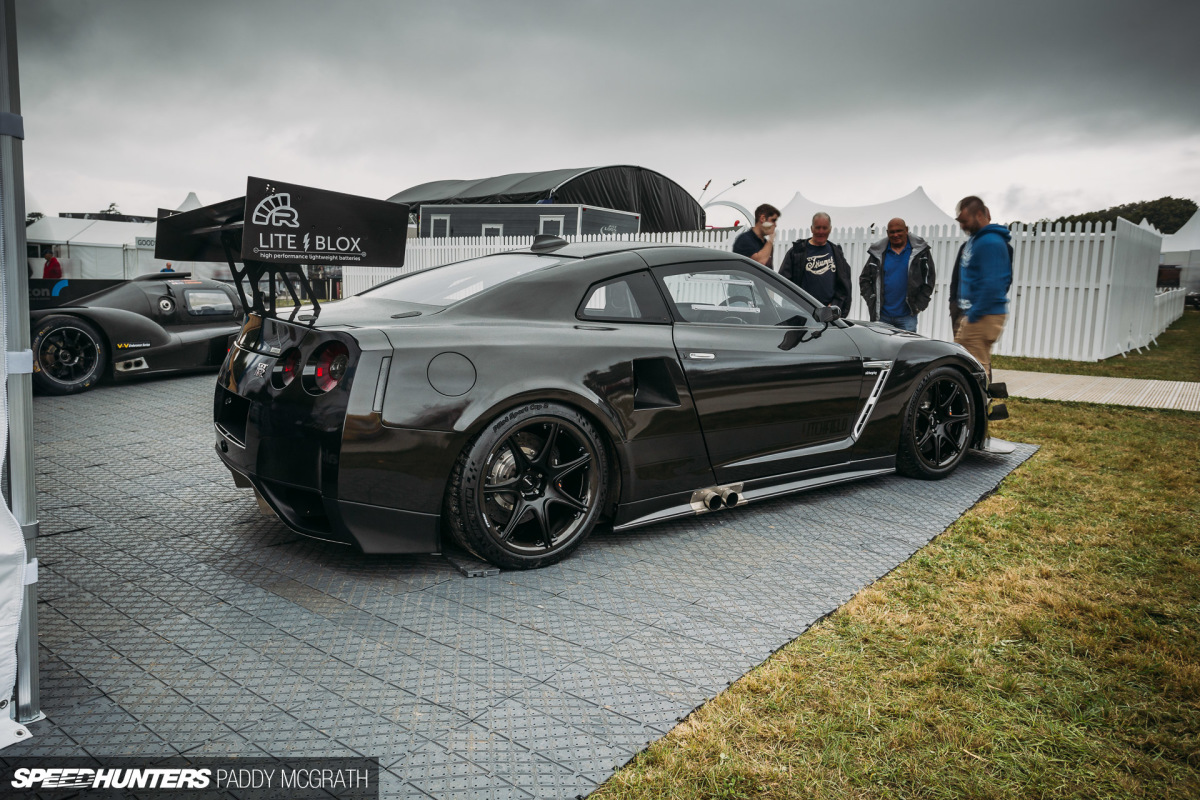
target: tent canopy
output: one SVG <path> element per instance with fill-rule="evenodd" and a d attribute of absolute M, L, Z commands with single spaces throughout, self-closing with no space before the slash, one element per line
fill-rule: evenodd
<path fill-rule="evenodd" d="M 551 198 L 557 203 L 590 205 L 641 214 L 643 233 L 703 229 L 705 222 L 704 211 L 696 200 L 679 185 L 659 173 L 638 166 L 620 165 L 616 166 L 553 170 L 528 173 L 517 173 L 482 179 L 435 181 L 407 189 L 389 197 L 390 201 L 410 205 L 415 212 L 423 204 L 490 204 L 533 203 Z"/>
<path fill-rule="evenodd" d="M 1179 253 L 1200 250 L 1200 211 L 1197 211 L 1176 233 L 1163 236 L 1161 252 L 1168 253 Z"/>
<path fill-rule="evenodd" d="M 956 225 L 954 219 L 934 203 L 919 185 L 914 191 L 905 196 L 881 203 L 851 207 L 820 205 L 797 192 L 792 200 L 782 209 L 780 227 L 808 228 L 815 213 L 824 212 L 830 215 L 832 226 L 836 228 L 868 228 L 875 224 L 878 230 L 883 230 L 890 219 L 899 217 L 904 220 L 910 228 L 935 225 Z"/>

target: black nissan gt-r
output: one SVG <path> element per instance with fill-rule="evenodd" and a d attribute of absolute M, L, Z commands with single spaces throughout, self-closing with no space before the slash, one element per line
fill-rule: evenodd
<path fill-rule="evenodd" d="M 535 568 L 565 558 L 600 523 L 624 529 L 687 515 L 715 512 L 786 493 L 896 471 L 918 478 L 943 478 L 987 435 L 985 373 L 963 348 L 883 326 L 847 322 L 768 268 L 725 251 L 624 242 L 569 243 L 541 236 L 533 247 L 409 274 L 290 321 L 252 313 L 219 373 L 214 405 L 217 450 L 240 486 L 253 487 L 290 528 L 313 537 L 351 544 L 368 553 L 439 552 L 445 536 L 502 568 Z"/>

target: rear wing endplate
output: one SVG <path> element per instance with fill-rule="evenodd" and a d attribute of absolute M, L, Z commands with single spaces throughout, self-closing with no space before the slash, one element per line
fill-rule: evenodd
<path fill-rule="evenodd" d="M 289 277 L 295 276 L 308 293 L 313 309 L 311 321 L 315 321 L 321 310 L 303 267 L 307 265 L 402 267 L 407 238 L 409 209 L 406 205 L 251 177 L 247 178 L 247 196 L 184 212 L 160 210 L 157 225 L 155 257 L 162 260 L 220 262 L 229 264 L 244 307 L 262 316 L 276 316 L 276 282 L 282 278 L 294 303 L 289 320 L 295 320 L 301 302 Z M 267 290 L 260 285 L 265 277 Z M 245 283 L 251 288 L 248 298 Z"/>

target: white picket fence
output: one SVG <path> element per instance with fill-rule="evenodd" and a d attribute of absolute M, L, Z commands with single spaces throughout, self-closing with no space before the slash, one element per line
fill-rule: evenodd
<path fill-rule="evenodd" d="M 1185 289 L 1160 292 L 1155 289 L 1161 240 L 1157 234 L 1120 219 L 1116 225 L 1096 226 L 1092 224 L 1023 226 L 1013 230 L 1014 267 L 1007 326 L 996 346 L 996 354 L 1089 361 L 1095 361 L 1146 346 L 1183 314 Z M 347 267 L 343 269 L 343 290 L 347 297 L 394 276 L 494 253 L 529 247 L 533 237 L 412 239 L 407 243 L 406 266 L 401 269 Z M 911 231 L 929 241 L 938 276 L 929 309 L 919 316 L 918 333 L 934 338 L 952 340 L 948 307 L 950 276 L 956 253 L 967 237 L 955 226 L 922 226 Z M 867 259 L 867 248 L 883 234 L 858 228 L 834 230 L 830 239 L 840 244 L 853 271 L 854 298 L 849 316 L 856 320 L 869 318 L 858 288 L 858 276 Z M 717 230 L 609 236 L 567 236 L 568 241 L 631 240 L 731 249 L 734 236 Z M 777 231 L 774 261 L 777 269 L 792 241 L 808 236 L 807 230 Z"/>

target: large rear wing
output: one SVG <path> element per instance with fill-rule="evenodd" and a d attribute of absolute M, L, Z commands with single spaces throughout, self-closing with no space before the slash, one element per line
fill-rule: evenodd
<path fill-rule="evenodd" d="M 312 322 L 318 317 L 321 309 L 302 266 L 311 265 L 394 267 L 403 266 L 410 208 L 406 205 L 251 177 L 247 179 L 246 196 L 184 212 L 159 211 L 155 251 L 156 259 L 228 263 L 245 307 L 263 316 L 276 316 L 277 280 L 293 275 L 307 291 L 313 307 Z M 301 304 L 292 282 L 283 281 L 295 304 L 288 321 L 294 320 Z M 266 278 L 267 291 L 260 286 Z"/>

